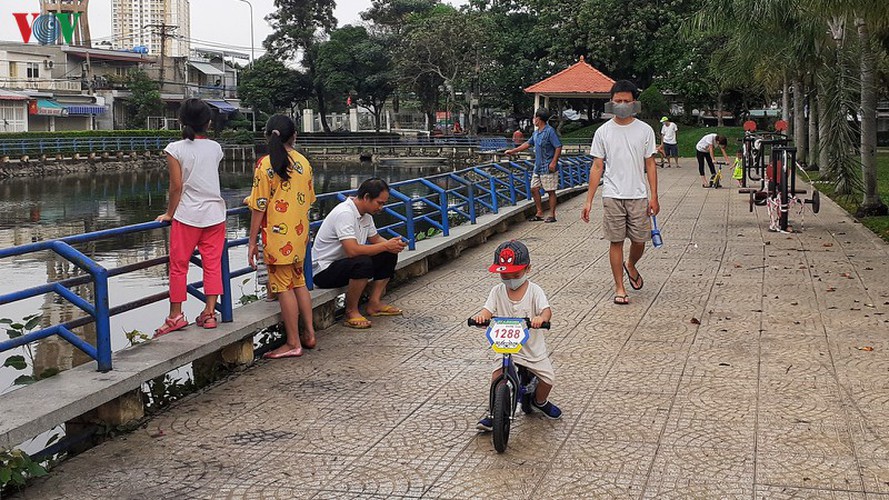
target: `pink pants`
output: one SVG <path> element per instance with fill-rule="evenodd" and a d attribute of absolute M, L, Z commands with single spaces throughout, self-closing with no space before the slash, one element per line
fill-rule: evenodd
<path fill-rule="evenodd" d="M 221 269 L 221 260 L 225 245 L 225 222 L 212 226 L 204 228 L 195 227 L 184 224 L 174 219 L 170 235 L 170 275 L 169 279 L 170 299 L 171 303 L 178 303 L 185 302 L 187 297 L 187 277 L 190 258 L 195 248 L 199 250 L 203 266 L 204 294 L 209 295 L 222 295 L 223 291 Z"/>

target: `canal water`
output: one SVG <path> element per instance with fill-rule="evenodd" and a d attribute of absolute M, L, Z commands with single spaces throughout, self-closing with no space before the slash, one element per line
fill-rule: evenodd
<path fill-rule="evenodd" d="M 128 172 L 84 173 L 47 177 L 0 180 L 0 248 L 150 221 L 166 209 L 167 172 L 164 168 Z M 19 388 L 30 377 L 35 378 L 91 361 L 87 356 L 60 338 L 52 337 L 26 348 L 0 354 L 0 394 Z M 415 167 L 379 166 L 369 163 L 339 163 L 315 161 L 313 165 L 317 194 L 355 188 L 367 177 L 378 176 L 391 182 L 430 175 L 454 169 L 446 165 Z M 47 283 L 84 275 L 83 271 L 49 251 L 0 261 L 0 295 Z M 75 246 L 106 268 L 114 268 L 166 255 L 168 246 L 168 230 L 164 229 Z M 41 319 L 35 328 L 46 327 L 83 316 L 82 312 L 54 293 L 0 307 L 0 317 L 17 322 L 32 314 L 39 314 Z M 110 279 L 110 301 L 112 307 L 167 290 L 167 266 L 159 266 Z M 111 318 L 112 348 L 117 351 L 130 345 L 127 332 L 139 331 L 149 336 L 167 314 L 168 302 L 160 302 Z M 251 189 L 253 163 L 224 163 L 221 178 L 223 195 L 229 208 L 240 206 Z M 236 306 L 242 295 L 257 293 L 255 278 L 249 276 L 233 281 L 233 296 Z M 228 238 L 245 237 L 249 216 L 228 218 Z M 230 250 L 231 269 L 246 267 L 246 246 Z M 184 307 L 187 318 L 193 319 L 203 306 L 197 299 L 190 296 Z M 75 332 L 95 345 L 95 327 L 88 324 Z M 91 286 L 75 287 L 74 291 L 92 303 Z M 19 365 L 9 360 L 13 356 L 24 356 L 27 367 L 3 365 Z M 188 281 L 200 280 L 200 270 L 192 266 Z M 318 219 L 330 207 L 319 207 L 313 215 Z M 193 326 L 188 331 L 196 336 L 202 331 Z"/>

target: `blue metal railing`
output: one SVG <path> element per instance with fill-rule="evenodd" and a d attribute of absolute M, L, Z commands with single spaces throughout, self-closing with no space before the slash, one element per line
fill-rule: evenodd
<path fill-rule="evenodd" d="M 169 259 L 164 256 L 108 270 L 73 245 L 165 228 L 169 223 L 149 222 L 8 248 L 0 250 L 0 258 L 16 257 L 43 251 L 51 251 L 82 269 L 89 275 L 72 278 L 6 294 L 0 296 L 0 306 L 53 292 L 85 312 L 86 316 L 47 327 L 0 343 L 0 353 L 58 334 L 98 362 L 98 371 L 112 370 L 111 353 L 110 318 L 121 313 L 168 299 L 168 292 L 159 293 L 131 302 L 111 307 L 109 301 L 109 278 L 168 263 Z M 377 229 L 383 236 L 407 238 L 409 250 L 415 250 L 417 241 L 431 229 L 447 238 L 453 225 L 465 222 L 474 224 L 481 213 L 497 213 L 501 207 L 512 205 L 529 198 L 533 163 L 526 161 L 504 163 L 489 163 L 449 173 L 390 184 L 390 203 L 383 208 L 391 222 Z M 251 267 L 231 270 L 228 249 L 247 245 L 248 238 L 227 240 L 222 259 L 223 295 L 216 306 L 224 322 L 233 322 L 233 304 L 231 280 L 253 272 Z M 582 185 L 588 181 L 590 156 L 562 158 L 560 162 L 560 188 L 566 188 Z M 97 345 L 89 344 L 73 333 L 73 329 L 96 322 Z M 93 301 L 89 302 L 73 291 L 71 287 L 88 284 L 93 284 Z M 355 190 L 321 194 L 317 197 L 319 202 L 343 200 Z M 310 244 L 306 255 L 305 274 L 309 289 L 313 288 Z M 188 284 L 188 292 L 200 300 L 207 300 L 201 290 L 203 282 Z M 227 211 L 229 216 L 248 215 L 249 208 L 241 207 Z M 309 225 L 315 232 L 323 221 L 317 219 Z M 193 255 L 192 262 L 201 267 L 200 257 Z"/>
<path fill-rule="evenodd" d="M 7 139 L 0 138 L 0 156 L 51 155 L 67 153 L 96 153 L 126 151 L 160 151 L 171 142 L 178 139 L 174 136 L 146 136 L 127 137 L 118 136 L 73 138 L 69 137 L 50 137 Z M 347 135 L 340 137 L 315 137 L 298 135 L 296 142 L 298 147 L 349 148 L 391 148 L 395 149 L 416 148 L 438 148 L 443 147 L 470 148 L 483 152 L 493 152 L 511 147 L 512 143 L 503 137 L 466 136 L 413 138 L 386 136 L 376 137 L 351 137 Z M 566 144 L 589 144 L 589 139 L 565 140 Z"/>

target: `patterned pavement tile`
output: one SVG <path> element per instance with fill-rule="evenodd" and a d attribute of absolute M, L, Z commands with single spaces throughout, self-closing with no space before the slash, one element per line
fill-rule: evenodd
<path fill-rule="evenodd" d="M 804 233 L 770 234 L 764 210 L 751 213 L 735 191 L 697 188 L 696 168 L 661 172 L 661 225 L 667 246 L 647 252 L 639 267 L 647 285 L 632 293 L 629 307 L 612 304 L 613 284 L 601 228 L 601 205 L 595 203 L 591 225 L 578 220 L 583 195 L 562 203 L 557 224 L 518 224 L 441 266 L 390 291 L 389 299 L 407 311 L 403 317 L 377 318 L 371 331 L 358 332 L 336 325 L 318 334 L 319 347 L 298 360 L 260 361 L 223 383 L 181 400 L 148 421 L 142 429 L 120 436 L 65 462 L 16 497 L 30 499 L 279 498 L 353 499 L 392 498 L 670 498 L 839 499 L 889 498 L 889 288 L 889 248 L 827 200 L 818 216 L 806 215 Z M 535 265 L 530 279 L 543 286 L 554 309 L 553 329 L 545 333 L 557 376 L 551 399 L 565 411 L 561 421 L 517 413 L 506 453 L 495 453 L 490 434 L 478 434 L 474 424 L 485 412 L 493 358 L 480 330 L 465 327 L 465 318 L 477 312 L 497 278 L 485 270 L 496 245 L 512 237 L 527 242 Z"/>

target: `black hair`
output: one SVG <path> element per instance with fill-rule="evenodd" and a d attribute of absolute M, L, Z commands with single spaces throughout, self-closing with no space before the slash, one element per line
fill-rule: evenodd
<path fill-rule="evenodd" d="M 290 176 L 288 171 L 292 162 L 285 145 L 291 141 L 296 134 L 296 127 L 292 119 L 281 114 L 270 117 L 266 124 L 265 131 L 271 165 L 276 174 L 284 180 L 289 180 Z"/>
<path fill-rule="evenodd" d="M 535 112 L 535 117 L 540 118 L 540 119 L 545 122 L 549 122 L 548 121 L 551 115 L 549 110 L 548 109 L 544 107 L 539 107 Z"/>
<path fill-rule="evenodd" d="M 375 199 L 380 196 L 382 192 L 389 192 L 389 185 L 383 179 L 376 177 L 366 179 L 359 187 L 356 194 L 356 198 L 363 199 L 368 196 L 372 199 Z"/>
<path fill-rule="evenodd" d="M 632 94 L 635 100 L 638 96 L 638 89 L 636 85 L 632 82 L 628 80 L 617 80 L 613 85 L 610 91 L 610 95 L 612 99 L 616 93 L 624 92 L 628 92 Z"/>
<path fill-rule="evenodd" d="M 197 134 L 206 133 L 212 115 L 210 107 L 204 101 L 194 98 L 185 100 L 181 104 L 179 118 L 182 130 L 182 139 L 194 140 Z"/>

